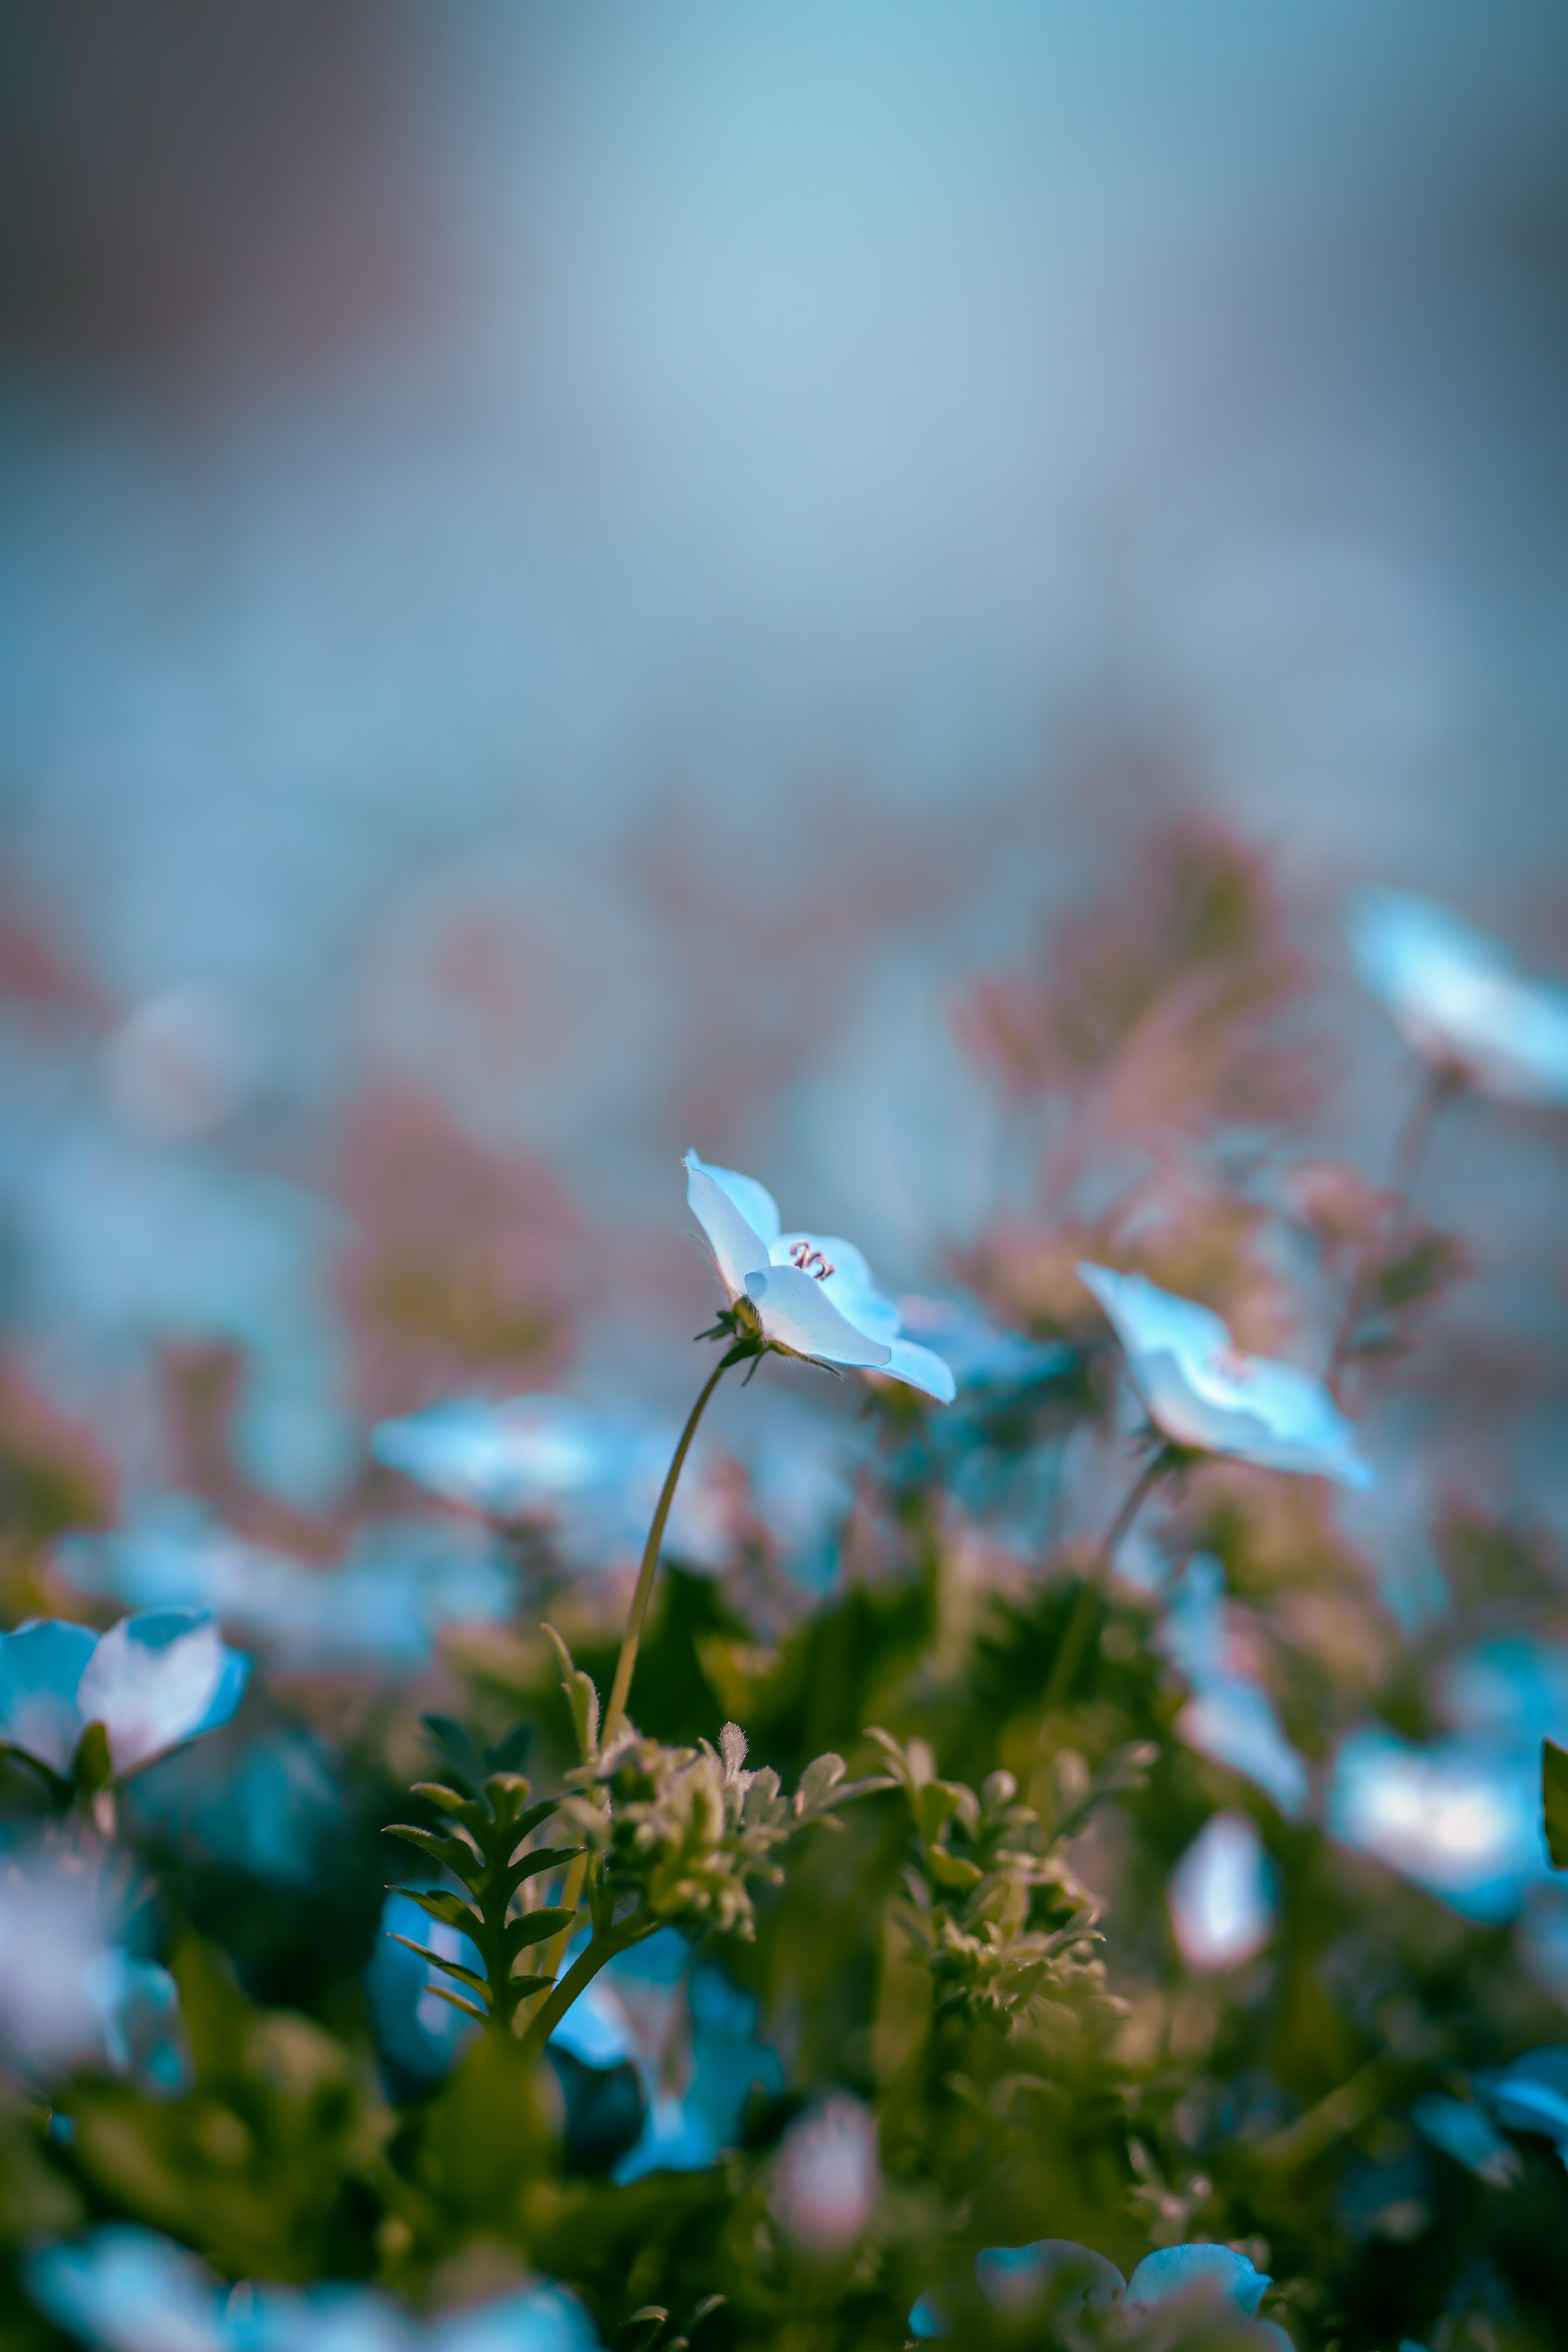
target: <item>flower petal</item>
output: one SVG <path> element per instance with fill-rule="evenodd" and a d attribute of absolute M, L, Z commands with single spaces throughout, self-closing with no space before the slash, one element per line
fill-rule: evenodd
<path fill-rule="evenodd" d="M 834 1270 L 825 1277 L 812 1268 L 813 1275 L 844 1317 L 864 1333 L 890 1342 L 897 1338 L 900 1328 L 897 1306 L 879 1291 L 868 1262 L 858 1247 L 841 1237 L 798 1232 L 782 1234 L 771 1246 L 772 1262 L 781 1265 L 795 1262 L 791 1255 L 798 1246 L 816 1254 Z"/>
<path fill-rule="evenodd" d="M 688 1171 L 688 1201 L 703 1229 L 729 1297 L 732 1300 L 745 1290 L 747 1275 L 769 1264 L 769 1242 L 754 1228 L 737 1197 L 736 1188 L 742 1188 L 742 1196 L 758 1195 L 758 1210 L 771 1211 L 771 1223 L 777 1232 L 778 1213 L 764 1187 L 732 1171 L 705 1166 L 694 1152 L 689 1151 L 683 1163 Z"/>
<path fill-rule="evenodd" d="M 77 1698 L 84 1721 L 103 1720 L 116 1777 L 122 1778 L 174 1747 L 225 1722 L 238 1706 L 248 1674 L 249 1659 L 226 1647 L 209 1613 L 185 1609 L 167 1609 L 122 1619 L 103 1636 L 81 1679 Z"/>
<path fill-rule="evenodd" d="M 34 1757 L 63 1778 L 68 1776 L 85 1721 L 77 1704 L 78 1685 L 98 1645 L 98 1638 L 89 1627 L 61 1621 L 33 1620 L 8 1635 L 0 1635 L 0 1742 Z"/>
<path fill-rule="evenodd" d="M 790 1265 L 748 1272 L 743 1289 L 758 1307 L 765 1336 L 795 1352 L 827 1362 L 858 1368 L 887 1368 L 891 1359 L 892 1348 L 858 1331 L 826 1297 L 825 1285 Z"/>
<path fill-rule="evenodd" d="M 1221 2244 L 1201 2243 L 1163 2248 L 1142 2259 L 1128 2281 L 1127 2304 L 1153 2305 L 1204 2286 L 1235 2303 L 1248 2318 L 1254 2315 L 1271 2279 L 1258 2271 L 1247 2256 Z"/>
<path fill-rule="evenodd" d="M 918 1343 L 896 1338 L 890 1343 L 889 1360 L 883 1369 L 889 1376 L 902 1381 L 944 1403 L 952 1403 L 957 1391 L 953 1372 L 942 1358 Z"/>

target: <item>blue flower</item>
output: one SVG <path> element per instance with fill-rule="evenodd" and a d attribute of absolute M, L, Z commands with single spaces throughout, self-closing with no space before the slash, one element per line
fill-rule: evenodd
<path fill-rule="evenodd" d="M 1152 1422 L 1166 1438 L 1180 1445 L 1284 1471 L 1327 1476 L 1352 1488 L 1373 1486 L 1374 1474 L 1355 1450 L 1355 1433 L 1321 1381 L 1293 1367 L 1239 1352 L 1223 1318 L 1207 1307 L 1163 1289 L 1144 1276 L 1083 1263 L 1076 1269 L 1110 1319 L 1126 1353 L 1131 1377 Z"/>
<path fill-rule="evenodd" d="M 113 1777 L 121 1780 L 167 1751 L 226 1723 L 237 1709 L 248 1677 L 250 1659 L 227 1648 L 206 1612 L 171 1608 L 127 1617 L 100 1637 L 85 1627 L 58 1621 L 31 1620 L 12 1634 L 0 1636 L 0 1743 L 33 1759 L 58 1780 L 68 1780 L 82 1734 L 96 1720 L 106 1729 Z"/>
<path fill-rule="evenodd" d="M 196 2259 L 153 2232 L 129 2224 L 100 2226 L 77 2244 L 61 2242 L 37 2249 L 26 2261 L 25 2277 L 30 2295 L 46 2315 L 95 2352 L 342 2352 L 352 2344 L 354 2352 L 598 2352 L 598 2337 L 583 2308 L 569 2292 L 547 2281 L 423 2320 L 378 2290 L 347 2283 L 326 2283 L 302 2289 L 258 2284 L 233 2294 Z"/>
<path fill-rule="evenodd" d="M 166 1969 L 110 1940 L 115 1912 L 98 1873 L 79 1853 L 59 1846 L 7 1857 L 0 1879 L 0 2048 L 24 2074 L 45 2079 L 84 2064 L 100 2065 L 134 2081 L 150 2096 L 175 2095 L 190 2086 L 190 2063 L 177 1987 Z"/>
<path fill-rule="evenodd" d="M 1568 2166 L 1568 2047 L 1551 2045 L 1521 2056 L 1501 2071 L 1478 2077 L 1478 2088 L 1506 2127 L 1549 2137 L 1564 2164 Z"/>
<path fill-rule="evenodd" d="M 1347 1737 L 1338 1750 L 1328 1793 L 1328 1826 L 1340 1840 L 1380 1860 L 1472 1918 L 1493 1923 L 1514 1916 L 1528 1888 L 1549 1875 L 1540 1821 L 1539 1749 L 1530 1753 L 1462 1738 L 1418 1747 L 1376 1727 Z"/>
<path fill-rule="evenodd" d="M 1075 1361 L 1077 1350 L 1063 1341 L 1040 1341 L 993 1322 L 969 1303 L 910 1294 L 899 1299 L 898 1309 L 904 1330 L 937 1343 L 961 1390 L 1020 1387 L 1057 1377 Z"/>
<path fill-rule="evenodd" d="M 1244 2254 L 1224 2245 L 1195 2243 L 1161 2249 L 1142 2259 L 1128 2281 L 1107 2258 L 1072 2241 L 1042 2240 L 1016 2247 L 985 2249 L 975 2258 L 975 2280 L 989 2305 L 1005 2314 L 1022 2313 L 1037 2303 L 1056 2316 L 1109 2310 L 1122 2301 L 1130 2312 L 1142 2312 L 1164 2303 L 1185 2301 L 1228 2304 L 1254 2326 L 1249 2341 L 1291 2351 L 1289 2336 L 1274 2323 L 1256 2320 L 1256 2313 L 1271 2281 Z M 941 2305 L 928 2296 L 921 2299 L 910 2315 L 911 2333 L 922 2338 L 939 2337 L 947 2332 Z"/>
<path fill-rule="evenodd" d="M 878 1370 L 949 1403 L 957 1392 L 953 1374 L 942 1359 L 903 1336 L 899 1308 L 877 1290 L 869 1266 L 856 1245 L 834 1237 L 781 1230 L 781 1215 L 771 1193 L 753 1178 L 704 1163 L 690 1150 L 686 1156 L 689 1203 L 701 1223 L 730 1305 L 744 1297 L 755 1311 L 763 1337 L 772 1347 L 823 1364 Z"/>
<path fill-rule="evenodd" d="M 1363 982 L 1385 1006 L 1415 1051 L 1439 1068 L 1451 1069 L 1500 1100 L 1531 1104 L 1568 1104 L 1568 989 L 1530 982 L 1503 949 L 1431 902 L 1398 892 L 1376 891 L 1363 896 L 1352 911 L 1347 926 Z"/>
<path fill-rule="evenodd" d="M 1491 2186 L 1507 2187 L 1518 2178 L 1521 2168 L 1517 2153 L 1501 2138 L 1479 2105 L 1438 2093 L 1417 2098 L 1410 2111 L 1411 2121 L 1430 2142 Z"/>
<path fill-rule="evenodd" d="M 1223 1812 L 1214 1815 L 1176 1865 L 1171 1879 L 1168 1897 L 1177 1942 L 1189 1967 L 1198 1969 L 1227 1969 L 1240 1965 L 1262 1948 L 1273 1931 L 1279 1906 L 1277 1876 L 1253 1824 L 1240 1813 Z"/>
<path fill-rule="evenodd" d="M 1265 1791 L 1287 1818 L 1298 1819 L 1304 1811 L 1310 1789 L 1306 1764 L 1286 1738 L 1268 1692 L 1229 1664 L 1225 1614 L 1225 1575 L 1220 1562 L 1206 1555 L 1194 1555 L 1173 1590 L 1157 1644 L 1193 1685 L 1194 1695 L 1176 1720 L 1176 1732 L 1188 1745 L 1246 1777 Z"/>
<path fill-rule="evenodd" d="M 84 1592 L 110 1593 L 143 1609 L 183 1605 L 212 1611 L 225 1625 L 262 1644 L 279 1664 L 305 1672 L 337 1667 L 417 1668 L 427 1663 L 442 1625 L 504 1619 L 516 1604 L 515 1577 L 487 1533 L 448 1519 L 415 1519 L 374 1523 L 360 1530 L 341 1567 L 321 1570 L 244 1540 L 190 1506 L 175 1503 L 130 1529 L 70 1538 L 55 1554 L 61 1571 Z"/>

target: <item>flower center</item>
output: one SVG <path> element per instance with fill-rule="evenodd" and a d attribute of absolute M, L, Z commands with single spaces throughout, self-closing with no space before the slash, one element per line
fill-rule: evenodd
<path fill-rule="evenodd" d="M 803 1239 L 793 1244 L 790 1253 L 791 1261 L 799 1270 L 813 1275 L 817 1280 L 824 1280 L 835 1272 L 834 1266 L 826 1260 L 822 1252 Z"/>

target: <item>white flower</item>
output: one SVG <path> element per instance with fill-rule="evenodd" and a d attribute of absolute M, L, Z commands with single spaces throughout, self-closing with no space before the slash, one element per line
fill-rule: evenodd
<path fill-rule="evenodd" d="M 773 2207 L 789 2238 L 808 2252 L 831 2257 L 845 2252 L 864 2233 L 876 2202 L 880 2179 L 876 2121 L 868 2109 L 857 2100 L 840 2094 L 795 2122 L 786 2134 L 781 2147 Z"/>
<path fill-rule="evenodd" d="M 952 1373 L 942 1359 L 902 1336 L 899 1308 L 877 1290 L 868 1262 L 853 1244 L 835 1237 L 782 1231 L 780 1213 L 770 1192 L 752 1178 L 703 1162 L 690 1150 L 686 1156 L 689 1202 L 702 1226 L 731 1306 L 747 1300 L 770 1346 L 824 1364 L 878 1370 L 949 1403 L 956 1394 Z"/>
<path fill-rule="evenodd" d="M 1152 1421 L 1166 1438 L 1180 1445 L 1277 1469 L 1330 1477 L 1349 1487 L 1366 1488 L 1374 1483 L 1374 1473 L 1355 1451 L 1355 1433 L 1320 1381 L 1292 1367 L 1239 1352 L 1223 1318 L 1206 1307 L 1164 1290 L 1140 1274 L 1122 1274 L 1086 1262 L 1076 1270 L 1109 1316 L 1127 1355 L 1131 1378 Z"/>
<path fill-rule="evenodd" d="M 1276 1875 L 1255 1827 L 1243 1814 L 1229 1811 L 1215 1814 L 1178 1863 L 1171 1877 L 1168 1897 L 1175 1936 L 1186 1965 L 1197 1970 L 1231 1969 L 1252 1958 L 1270 1938 L 1279 1907 Z"/>
<path fill-rule="evenodd" d="M 68 1780 L 82 1733 L 95 1721 L 104 1724 L 113 1778 L 123 1779 L 174 1748 L 228 1721 L 240 1704 L 249 1670 L 249 1658 L 226 1647 L 208 1613 L 188 1609 L 163 1609 L 125 1618 L 100 1637 L 87 1627 L 60 1621 L 32 1620 L 0 1640 L 0 1744 L 28 1755 L 59 1780 Z"/>
<path fill-rule="evenodd" d="M 1425 1060 L 1457 1070 L 1486 1093 L 1510 1102 L 1568 1105 L 1568 989 L 1529 982 L 1500 946 L 1476 932 L 1436 905 L 1402 893 L 1376 890 L 1360 899 L 1346 925 L 1363 980 L 1388 1011 L 1409 1044 Z"/>
<path fill-rule="evenodd" d="M 106 1940 L 113 1916 L 97 1874 L 71 1852 L 34 1850 L 8 1858 L 0 1871 L 0 2052 L 25 2074 L 47 2076 L 83 2063 L 104 2064 L 153 2095 L 174 2095 L 189 2085 L 189 2062 L 176 1983 L 164 1969 Z"/>

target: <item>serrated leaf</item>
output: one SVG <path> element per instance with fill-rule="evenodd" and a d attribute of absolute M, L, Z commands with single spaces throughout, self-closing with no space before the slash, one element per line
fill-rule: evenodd
<path fill-rule="evenodd" d="M 478 1993 L 488 2004 L 490 1997 L 487 1979 L 474 1971 L 453 1960 L 449 1960 L 395 1931 L 387 1930 L 391 1938 Z"/>
<path fill-rule="evenodd" d="M 1545 1838 L 1552 1864 L 1556 1870 L 1568 1869 L 1568 1752 L 1549 1738 L 1542 1742 L 1542 1793 Z"/>
<path fill-rule="evenodd" d="M 593 1763 L 597 1758 L 601 1705 L 596 1688 L 589 1675 L 575 1666 L 565 1641 L 553 1627 L 547 1623 L 542 1628 L 555 1647 L 561 1667 L 562 1684 L 573 1717 L 584 1762 Z"/>
<path fill-rule="evenodd" d="M 473 1909 L 454 1893 L 444 1889 L 419 1889 L 409 1887 L 397 1887 L 389 1891 L 405 1895 L 433 1917 L 458 1929 L 476 1941 L 483 1933 L 483 1922 Z"/>
<path fill-rule="evenodd" d="M 412 1824 L 395 1823 L 386 1825 L 383 1832 L 410 1844 L 458 1875 L 471 1886 L 486 1874 L 488 1864 L 463 1841 Z"/>
<path fill-rule="evenodd" d="M 509 1828 L 522 1810 L 530 1790 L 530 1784 L 523 1775 L 511 1772 L 496 1772 L 488 1776 L 485 1784 L 485 1795 L 491 1808 L 498 1827 Z"/>
<path fill-rule="evenodd" d="M 557 1810 L 563 1801 L 557 1796 L 537 1801 L 527 1809 L 511 1825 L 511 1837 L 515 1844 L 530 1834 Z"/>
<path fill-rule="evenodd" d="M 503 1935 L 503 1954 L 508 1963 L 520 1951 L 533 1944 L 550 1939 L 573 1926 L 580 1916 L 576 1907 L 547 1907 L 527 1913 L 506 1923 Z"/>
<path fill-rule="evenodd" d="M 473 2003 L 447 1987 L 431 1984 L 426 1989 L 431 1995 L 445 2001 L 466 2015 L 485 2025 L 489 2022 L 488 2012 L 476 2007 Z"/>

